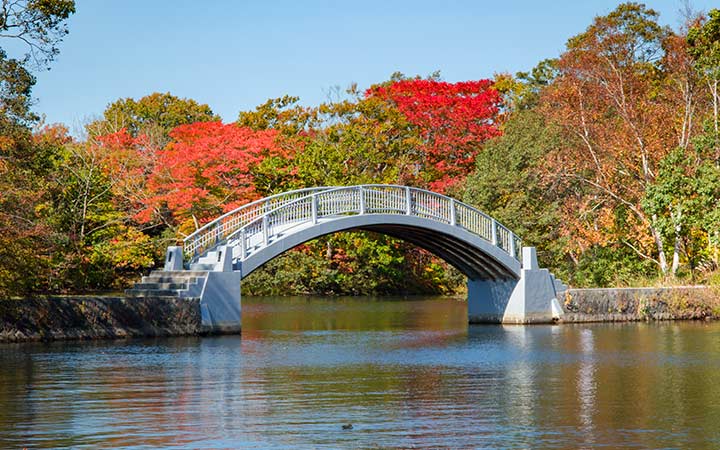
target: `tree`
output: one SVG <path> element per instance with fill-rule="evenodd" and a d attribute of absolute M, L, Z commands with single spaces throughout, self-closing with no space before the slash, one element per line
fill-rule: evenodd
<path fill-rule="evenodd" d="M 493 88 L 497 90 L 502 96 L 501 119 L 509 116 L 516 111 L 532 109 L 537 106 L 542 89 L 551 84 L 558 75 L 557 59 L 544 59 L 528 72 L 519 72 L 513 77 L 511 74 L 505 73 L 496 74 L 493 81 Z"/>
<path fill-rule="evenodd" d="M 31 110 L 32 101 L 31 92 L 36 80 L 28 68 L 28 63 L 35 63 L 35 67 L 46 67 L 59 53 L 57 45 L 68 32 L 65 21 L 75 11 L 74 0 L 1 0 L 0 17 L 0 39 L 11 40 L 20 40 L 28 46 L 28 53 L 21 59 L 9 57 L 5 49 L 0 48 L 0 159 L 5 159 L 11 164 L 19 163 L 27 164 L 32 160 L 32 164 L 43 164 L 36 155 L 29 154 L 21 155 L 20 151 L 29 149 L 30 126 L 39 119 Z"/>
<path fill-rule="evenodd" d="M 656 217 L 657 226 L 666 241 L 676 242 L 678 255 L 682 252 L 693 276 L 696 268 L 705 261 L 711 260 L 713 247 L 717 248 L 717 242 L 713 242 L 714 235 L 720 224 L 720 171 L 714 164 L 712 159 L 703 157 L 702 152 L 704 146 L 698 142 L 699 152 L 693 154 L 680 147 L 670 152 L 659 164 L 658 175 L 654 183 L 649 187 L 643 200 L 643 207 Z"/>
<path fill-rule="evenodd" d="M 587 188 L 566 202 L 566 221 L 579 248 L 611 241 L 621 241 L 643 258 L 655 261 L 663 274 L 668 271 L 666 249 L 655 217 L 643 209 L 641 200 L 648 186 L 654 182 L 658 163 L 677 142 L 677 126 L 683 122 L 676 114 L 685 115 L 685 110 L 670 111 L 665 100 L 667 95 L 659 95 L 658 86 L 666 86 L 667 75 L 661 69 L 664 42 L 670 31 L 657 25 L 657 12 L 635 3 L 623 3 L 607 16 L 597 17 L 585 32 L 569 40 L 565 51 L 558 61 L 559 77 L 544 91 L 541 101 L 542 111 L 550 121 L 559 125 L 569 137 L 567 144 L 549 155 L 548 176 L 566 184 L 582 183 Z"/>
<path fill-rule="evenodd" d="M 68 32 L 65 22 L 75 11 L 75 0 L 2 0 L 2 8 L 0 8 L 0 38 L 16 39 L 22 41 L 27 47 L 27 51 L 21 64 L 30 63 L 39 68 L 47 66 L 59 53 L 58 45 Z"/>
<path fill-rule="evenodd" d="M 562 140 L 558 129 L 547 123 L 541 115 L 532 110 L 521 110 L 514 113 L 505 125 L 503 135 L 488 141 L 476 160 L 476 169 L 466 180 L 463 200 L 477 207 L 510 228 L 523 239 L 523 244 L 537 247 L 543 266 L 561 270 L 563 275 L 569 275 L 573 272 L 563 267 L 566 256 L 559 229 L 562 196 L 552 188 L 545 185 L 541 168 L 545 155 L 562 144 Z"/>
<path fill-rule="evenodd" d="M 377 96 L 363 96 L 354 85 L 347 92 L 349 98 L 319 106 L 318 113 L 324 126 L 312 131 L 312 137 L 296 158 L 297 172 L 300 183 L 304 186 L 320 184 L 331 185 L 347 185 L 367 183 L 411 183 L 417 176 L 419 138 L 405 117 L 392 104 Z"/>
<path fill-rule="evenodd" d="M 58 153 L 58 147 L 53 140 L 34 137 L 21 128 L 19 133 L 1 136 L 3 156 L 0 160 L 0 295 L 16 295 L 47 287 L 52 277 L 51 264 L 55 237 L 47 218 L 53 186 L 49 179 L 49 174 L 53 169 L 51 155 Z M 36 152 L 46 158 L 33 158 Z"/>
<path fill-rule="evenodd" d="M 205 122 L 218 121 L 220 118 L 214 114 L 209 106 L 205 104 L 199 104 L 195 100 L 180 98 L 168 93 L 154 93 L 136 100 L 130 98 L 120 99 L 107 106 L 103 114 L 103 119 L 97 120 L 87 125 L 86 129 L 90 138 L 115 133 L 125 128 L 131 137 L 146 136 L 146 144 L 155 149 L 163 148 L 170 140 L 169 133 L 178 126 L 198 122 Z"/>
<path fill-rule="evenodd" d="M 418 164 L 418 174 L 431 189 L 443 192 L 453 185 L 462 181 L 472 170 L 476 156 L 485 140 L 500 134 L 496 119 L 500 109 L 501 99 L 499 92 L 492 88 L 492 80 L 483 80 L 453 83 L 449 83 L 431 79 L 404 79 L 374 86 L 366 91 L 366 97 L 374 96 L 391 102 L 417 130 L 420 140 Z"/>
<path fill-rule="evenodd" d="M 8 59 L 4 50 L 0 49 L 0 133 L 5 136 L 15 133 L 11 128 L 26 127 L 37 120 L 37 116 L 30 111 L 32 101 L 31 94 L 32 87 L 35 83 L 35 79 L 20 62 L 14 59 Z"/>
<path fill-rule="evenodd" d="M 676 134 L 676 145 L 687 150 L 695 133 L 697 112 L 702 105 L 701 83 L 693 59 L 690 54 L 686 36 L 682 34 L 668 33 L 663 42 L 663 56 L 659 64 L 664 76 L 664 80 L 658 93 L 665 108 L 663 116 L 677 120 L 674 127 Z"/>
<path fill-rule="evenodd" d="M 54 232 L 62 238 L 53 266 L 60 280 L 58 288 L 75 290 L 100 289 L 109 287 L 120 288 L 127 284 L 128 278 L 137 277 L 137 272 L 152 265 L 157 256 L 157 249 L 150 236 L 135 227 L 123 192 L 123 183 L 131 183 L 133 178 L 132 157 L 128 152 L 123 152 L 129 145 L 100 145 L 94 142 L 67 142 L 63 145 L 62 158 L 53 176 L 56 186 L 52 209 L 48 215 Z M 104 136 L 105 143 L 111 144 L 111 138 Z"/>
<path fill-rule="evenodd" d="M 291 155 L 278 144 L 279 136 L 275 130 L 255 131 L 249 128 L 218 122 L 199 122 L 192 124 L 179 126 L 169 133 L 172 140 L 158 155 L 158 162 L 148 179 L 147 188 L 150 194 L 144 201 L 144 208 L 135 218 L 141 222 L 148 222 L 159 217 L 169 226 L 174 227 L 182 234 L 188 234 L 205 222 L 261 196 L 255 184 L 258 171 L 265 159 L 277 157 L 286 159 Z"/>
<path fill-rule="evenodd" d="M 712 112 L 714 158 L 716 165 L 720 166 L 720 94 L 718 90 L 720 83 L 720 9 L 714 9 L 710 11 L 708 20 L 703 24 L 697 24 L 689 28 L 687 35 L 687 41 L 689 45 L 689 51 L 696 62 L 697 70 L 705 81 L 712 100 Z"/>
<path fill-rule="evenodd" d="M 318 115 L 317 108 L 303 107 L 298 104 L 299 97 L 284 95 L 286 96 L 270 99 L 260 105 L 253 111 L 246 111 L 240 112 L 237 122 L 240 127 L 248 127 L 256 131 L 262 130 L 273 129 L 288 137 L 307 135 L 318 125 Z"/>
<path fill-rule="evenodd" d="M 65 136 L 57 127 L 38 131 L 34 137 L 29 127 L 39 119 L 30 109 L 32 103 L 31 90 L 36 81 L 28 68 L 46 67 L 58 54 L 57 45 L 67 32 L 65 21 L 74 11 L 74 2 L 62 0 L 13 1 L 3 0 L 0 12 L 0 38 L 6 40 L 20 40 L 27 45 L 28 53 L 21 58 L 10 58 L 4 49 L 0 49 L 0 294 L 17 294 L 47 288 L 52 285 L 51 261 L 56 237 L 46 217 L 51 204 L 51 196 L 55 187 L 51 177 L 59 160 Z"/>

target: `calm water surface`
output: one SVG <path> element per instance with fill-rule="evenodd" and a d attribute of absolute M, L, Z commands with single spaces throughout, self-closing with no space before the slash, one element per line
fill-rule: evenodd
<path fill-rule="evenodd" d="M 549 326 L 467 326 L 465 303 L 449 299 L 382 300 L 376 299 L 243 299 L 243 336 L 70 343 L 0 345 L 0 448 L 101 448 L 118 447 L 151 448 L 170 446 L 189 448 L 594 448 L 720 448 L 720 323 L 609 324 Z M 352 430 L 341 428 L 351 422 Z"/>

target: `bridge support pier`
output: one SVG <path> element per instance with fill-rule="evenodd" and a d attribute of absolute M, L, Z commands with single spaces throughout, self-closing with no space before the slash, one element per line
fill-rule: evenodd
<path fill-rule="evenodd" d="M 209 333 L 239 333 L 241 329 L 241 286 L 242 272 L 233 270 L 232 263 L 233 252 L 230 246 L 221 246 L 209 255 L 205 264 L 213 269 L 208 271 L 200 297 L 200 306 L 203 330 Z"/>
<path fill-rule="evenodd" d="M 510 324 L 553 323 L 561 316 L 562 310 L 557 299 L 557 295 L 554 278 L 547 269 L 540 269 L 537 262 L 536 249 L 532 247 L 523 247 L 523 263 L 520 280 L 468 280 L 468 318 L 470 323 L 505 323 Z"/>
<path fill-rule="evenodd" d="M 241 332 L 241 272 L 208 272 L 207 279 L 200 298 L 200 306 L 202 322 L 202 327 L 205 332 L 227 334 Z"/>

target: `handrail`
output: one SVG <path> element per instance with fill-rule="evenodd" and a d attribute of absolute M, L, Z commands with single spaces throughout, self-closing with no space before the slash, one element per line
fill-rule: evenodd
<path fill-rule="evenodd" d="M 268 204 L 282 197 L 290 197 L 305 192 L 311 192 L 331 189 L 334 187 L 313 187 L 309 188 L 303 188 L 285 192 L 262 198 L 241 206 L 218 217 L 199 228 L 183 239 L 183 247 L 185 252 L 194 256 L 206 249 L 198 238 L 209 232 L 212 228 L 216 227 L 228 218 L 239 214 L 256 206 Z"/>
<path fill-rule="evenodd" d="M 357 215 L 383 213 L 414 215 L 460 227 L 478 236 L 503 250 L 515 259 L 520 260 L 521 241 L 509 229 L 478 209 L 442 194 L 418 188 L 396 185 L 369 184 L 356 186 L 307 188 L 291 191 L 255 201 L 223 215 L 199 229 L 184 240 L 186 253 L 193 258 L 217 245 L 239 239 L 242 250 L 240 259 L 245 259 L 249 236 L 261 236 L 260 244 L 266 245 L 274 236 L 272 228 L 283 227 L 283 233 L 296 224 L 307 223 L 310 219 L 314 224 L 321 218 L 349 214 Z M 223 230 L 224 219 L 238 215 L 247 210 L 254 214 L 247 214 L 246 220 L 235 219 L 230 223 L 232 229 Z M 255 228 L 260 228 L 254 233 L 247 233 Z M 284 197 L 286 201 L 273 201 Z M 280 222 L 274 222 L 279 216 Z M 258 209 L 251 208 L 260 205 Z"/>
<path fill-rule="evenodd" d="M 186 237 L 183 241 L 186 241 L 210 226 L 240 211 L 261 203 L 265 203 L 276 198 L 291 195 L 302 192 L 330 189 L 333 187 L 312 187 L 310 188 L 303 188 L 289 191 L 282 193 L 276 194 L 256 200 L 241 206 L 218 217 L 212 221 L 199 228 L 194 232 Z"/>

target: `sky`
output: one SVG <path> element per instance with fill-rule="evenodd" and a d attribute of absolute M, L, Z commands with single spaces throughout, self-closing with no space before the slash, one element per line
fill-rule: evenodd
<path fill-rule="evenodd" d="M 139 98 L 153 92 L 167 92 L 207 104 L 226 121 L 235 121 L 240 111 L 251 109 L 269 99 L 287 94 L 299 96 L 303 104 L 314 105 L 327 100 L 335 87 L 344 88 L 354 82 L 362 88 L 388 79 L 393 72 L 424 76 L 438 70 L 447 82 L 493 77 L 494 73 L 527 70 L 543 59 L 560 55 L 568 39 L 584 30 L 595 16 L 610 13 L 620 2 L 603 0 L 407 1 L 381 0 L 346 1 L 142 0 L 76 0 L 76 13 L 68 22 L 70 33 L 60 45 L 61 53 L 49 70 L 37 73 L 34 110 L 45 117 L 46 123 L 64 122 L 76 134 L 85 123 L 101 115 L 106 106 L 119 98 Z M 660 23 L 677 27 L 681 20 L 682 0 L 652 0 L 645 3 L 660 13 Z M 692 0 L 693 9 L 706 11 L 717 6 L 717 0 Z"/>

